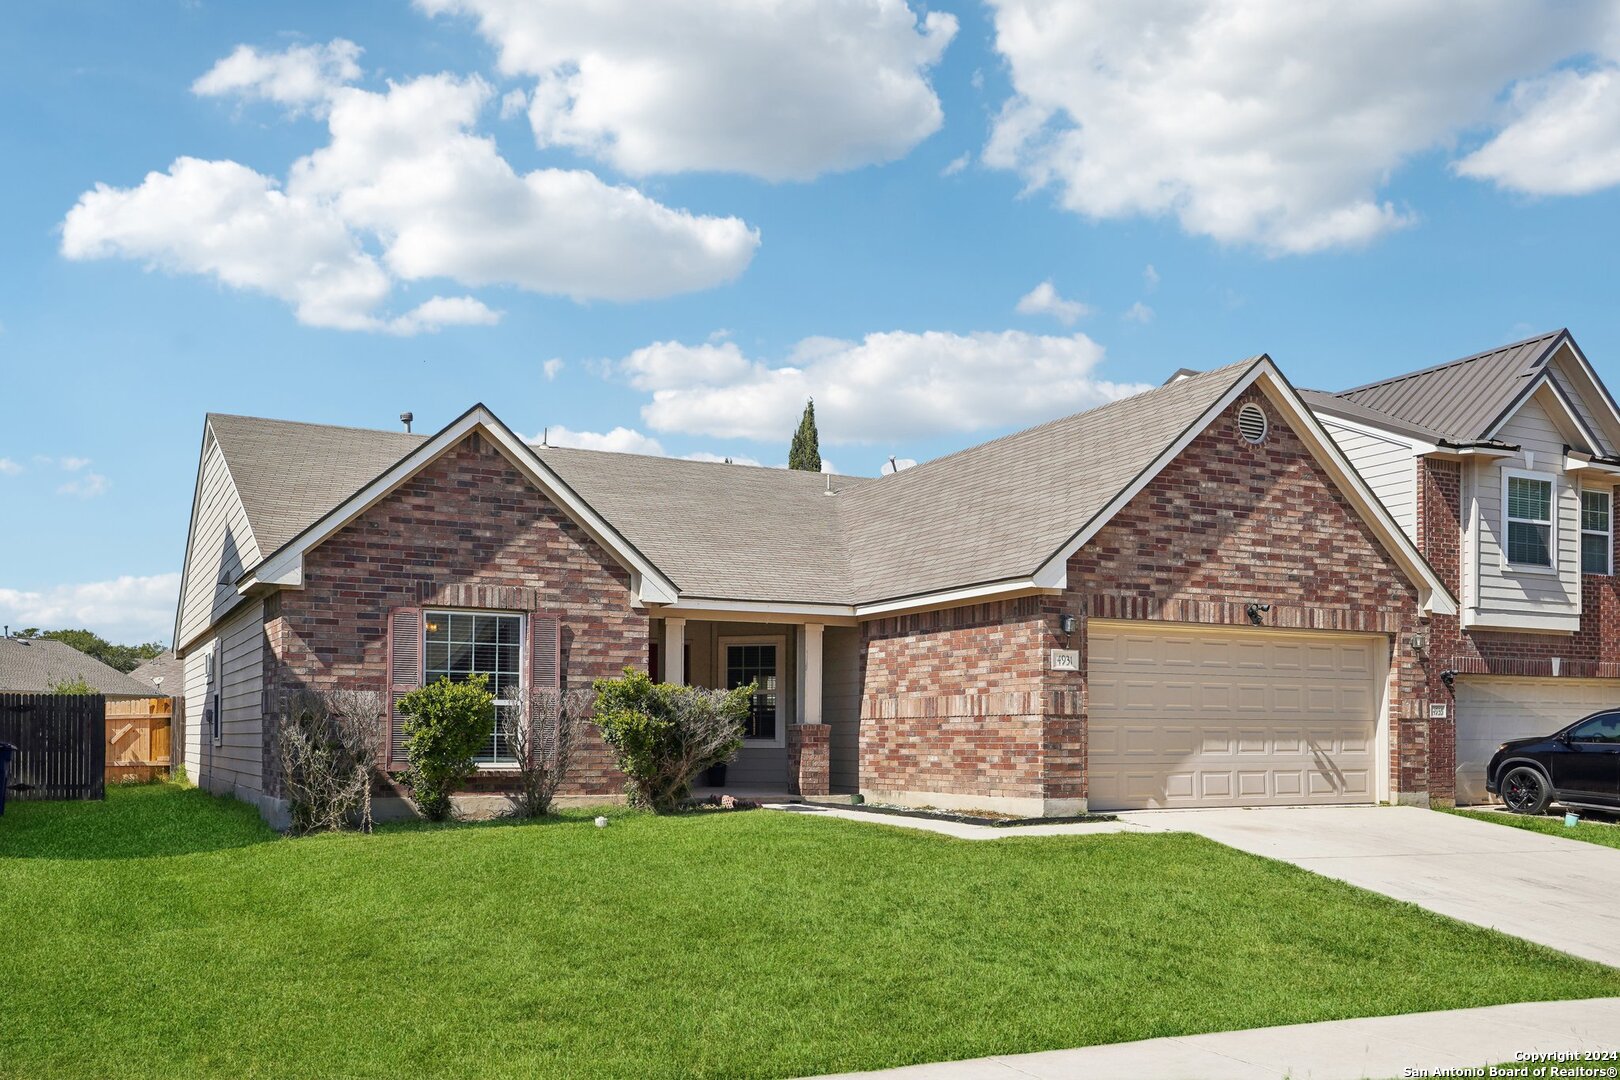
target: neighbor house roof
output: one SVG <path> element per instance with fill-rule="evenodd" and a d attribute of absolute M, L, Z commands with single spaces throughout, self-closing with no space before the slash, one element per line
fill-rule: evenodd
<path fill-rule="evenodd" d="M 128 674 L 131 678 L 165 695 L 176 696 L 183 694 L 183 663 L 171 649 L 140 664 Z"/>
<path fill-rule="evenodd" d="M 112 697 L 152 697 L 152 688 L 92 657 L 54 639 L 0 637 L 0 692 L 19 693 L 51 693 L 54 685 L 83 679 L 96 692 Z"/>
<path fill-rule="evenodd" d="M 589 510 L 617 549 L 677 590 L 681 600 L 827 605 L 864 609 L 921 595 L 1014 582 L 1040 588 L 1062 561 L 1225 403 L 1260 377 L 1309 428 L 1316 423 L 1266 356 L 1206 372 L 1184 374 L 1169 384 L 876 479 L 523 444 L 481 405 L 432 436 L 218 415 L 208 417 L 264 559 L 244 577 L 268 585 L 295 581 L 301 553 L 370 505 L 461 433 L 481 424 L 539 482 Z M 1448 595 L 1398 528 L 1390 521 L 1384 536 L 1431 593 Z M 1361 482 L 1346 464 L 1342 484 L 1357 490 Z M 1369 515 L 1386 513 L 1363 490 Z M 1326 454 L 1339 453 L 1324 435 Z"/>
<path fill-rule="evenodd" d="M 1335 397 L 1427 432 L 1453 442 L 1468 443 L 1488 438 L 1495 426 L 1533 384 L 1569 333 L 1559 330 L 1424 369 L 1339 392 Z"/>

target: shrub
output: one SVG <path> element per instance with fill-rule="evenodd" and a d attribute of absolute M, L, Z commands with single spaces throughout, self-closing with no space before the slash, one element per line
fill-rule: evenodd
<path fill-rule="evenodd" d="M 731 757 L 741 748 L 743 731 L 755 690 L 754 684 L 727 691 L 654 683 L 646 674 L 628 668 L 622 678 L 597 680 L 596 723 L 627 778 L 627 791 L 631 804 L 662 813 L 678 810 L 689 793 L 692 780 L 704 770 Z"/>
<path fill-rule="evenodd" d="M 48 683 L 49 690 L 52 694 L 81 696 L 94 694 L 97 692 L 83 677 L 75 676 Z"/>
<path fill-rule="evenodd" d="M 526 818 L 543 816 L 550 813 L 556 793 L 566 779 L 580 726 L 590 711 L 595 695 L 590 691 L 562 692 L 533 690 L 521 695 L 517 713 L 507 731 L 511 748 L 517 759 L 518 789 L 511 795 L 513 816 Z"/>
<path fill-rule="evenodd" d="M 355 827 L 364 832 L 371 831 L 371 786 L 377 770 L 374 759 L 384 731 L 380 694 L 369 691 L 343 689 L 320 692 L 305 690 L 287 696 L 276 724 L 276 746 L 293 832 L 304 833 Z"/>
<path fill-rule="evenodd" d="M 494 699 L 484 675 L 475 675 L 458 682 L 445 677 L 400 697 L 396 708 L 404 718 L 408 770 L 401 776 L 425 817 L 439 822 L 451 816 L 450 794 L 476 771 L 475 755 L 491 735 L 495 713 Z"/>

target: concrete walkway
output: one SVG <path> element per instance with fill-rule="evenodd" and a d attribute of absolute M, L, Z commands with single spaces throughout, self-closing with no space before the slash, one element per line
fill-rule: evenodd
<path fill-rule="evenodd" d="M 1473 924 L 1489 927 L 1581 957 L 1620 968 L 1620 850 L 1413 807 L 1314 807 L 1131 812 L 1119 815 L 1128 825 L 1155 830 L 1191 832 L 1251 853 L 1279 860 Z"/>
<path fill-rule="evenodd" d="M 881 1077 L 887 1080 L 1077 1080 L 1081 1078 L 1145 1080 L 1366 1080 L 1424 1074 L 1407 1072 L 1512 1063 L 1522 1054 L 1620 1051 L 1620 997 L 1570 1002 L 1517 1004 L 1455 1011 L 1348 1020 L 1192 1036 L 914 1066 L 842 1076 Z"/>
<path fill-rule="evenodd" d="M 1121 821 L 1076 822 L 1021 826 L 985 826 L 956 821 L 883 813 L 816 804 L 792 803 L 767 803 L 765 809 L 923 831 L 965 840 L 991 840 L 1006 839 L 1016 836 L 1068 836 L 1151 831 L 1147 826 Z"/>

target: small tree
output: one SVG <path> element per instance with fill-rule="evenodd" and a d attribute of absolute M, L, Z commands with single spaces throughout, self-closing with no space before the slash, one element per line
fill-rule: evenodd
<path fill-rule="evenodd" d="M 549 815 L 555 795 L 566 779 L 580 727 L 590 712 L 595 696 L 593 691 L 567 691 L 531 690 L 521 695 L 516 716 L 512 719 L 507 732 L 511 748 L 517 759 L 518 788 L 511 796 L 514 816 L 528 818 Z"/>
<path fill-rule="evenodd" d="M 293 828 L 297 834 L 357 827 L 362 832 L 371 832 L 371 788 L 376 773 L 375 754 L 384 730 L 380 695 L 371 691 L 341 689 L 318 692 L 305 690 L 288 695 L 278 717 L 275 743 Z"/>
<path fill-rule="evenodd" d="M 97 692 L 86 680 L 79 676 L 69 677 L 48 683 L 48 687 L 51 693 L 65 695 L 91 695 Z"/>
<path fill-rule="evenodd" d="M 452 809 L 450 795 L 476 771 L 475 755 L 492 733 L 495 714 L 494 700 L 484 675 L 475 675 L 459 682 L 446 677 L 401 696 L 396 707 L 404 719 L 408 768 L 401 776 L 424 815 L 435 821 L 447 820 Z"/>
<path fill-rule="evenodd" d="M 727 691 L 655 683 L 643 672 L 627 669 L 623 678 L 597 680 L 596 723 L 627 778 L 627 791 L 631 804 L 662 813 L 677 811 L 688 796 L 693 779 L 704 770 L 733 756 L 742 746 L 744 727 L 756 688 L 754 684 Z"/>
<path fill-rule="evenodd" d="M 799 425 L 793 436 L 788 461 L 788 468 L 795 470 L 820 472 L 822 468 L 822 461 L 819 451 L 819 445 L 813 399 L 808 399 Z"/>

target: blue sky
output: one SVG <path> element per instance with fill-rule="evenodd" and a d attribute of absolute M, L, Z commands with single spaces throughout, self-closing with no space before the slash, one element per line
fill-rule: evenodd
<path fill-rule="evenodd" d="M 1620 221 L 1620 33 L 1613 3 L 1481 3 L 1475 26 L 1458 29 L 1439 3 L 1379 4 L 1325 21 L 1271 0 L 1191 0 L 1154 28 L 1136 5 L 828 0 L 758 17 L 749 1 L 634 6 L 427 0 L 420 4 L 59 3 L 17 9 L 0 44 L 0 216 L 0 506 L 0 619 L 14 625 L 86 625 L 124 639 L 167 638 L 204 415 L 211 410 L 384 428 L 407 408 L 430 430 L 480 399 L 525 435 L 550 427 L 585 445 L 780 463 L 805 393 L 817 395 L 825 455 L 840 471 L 875 474 L 890 455 L 918 461 L 1197 368 L 1268 351 L 1297 384 L 1337 389 L 1567 324 L 1605 378 L 1620 376 L 1615 230 Z M 1049 303 L 1019 302 L 1047 281 Z"/>

